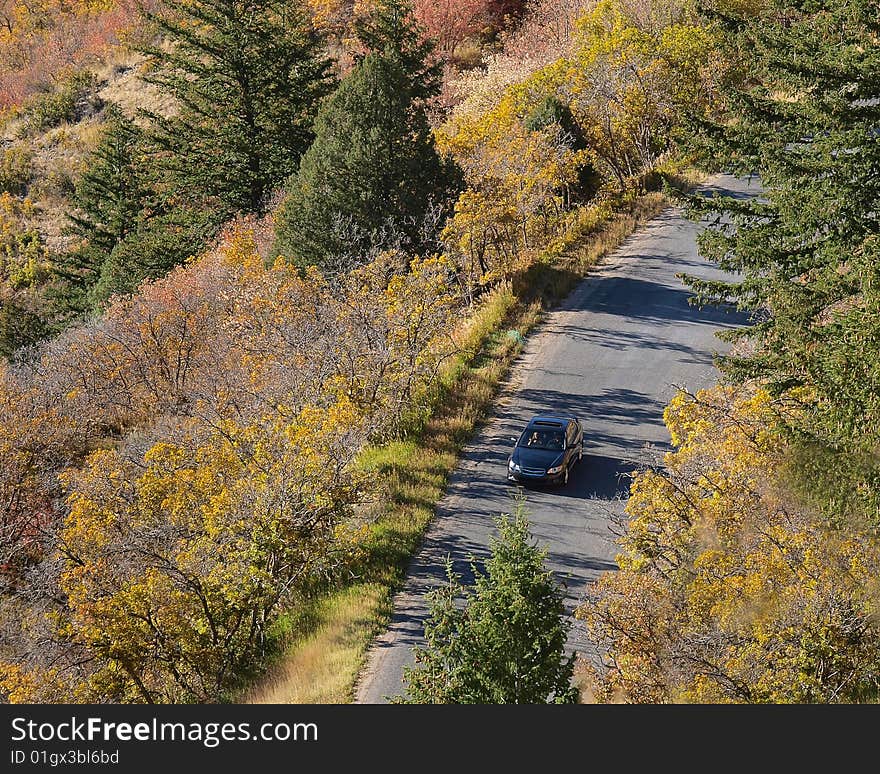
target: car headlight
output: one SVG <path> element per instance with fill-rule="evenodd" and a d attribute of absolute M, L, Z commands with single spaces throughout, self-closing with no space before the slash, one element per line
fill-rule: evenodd
<path fill-rule="evenodd" d="M 551 475 L 558 473 L 563 469 L 563 468 L 562 464 L 558 466 L 549 468 L 546 472 Z"/>
<path fill-rule="evenodd" d="M 520 465 L 516 463 L 512 460 L 509 460 L 509 462 L 508 466 L 509 470 L 515 472 L 519 472 L 521 469 Z"/>

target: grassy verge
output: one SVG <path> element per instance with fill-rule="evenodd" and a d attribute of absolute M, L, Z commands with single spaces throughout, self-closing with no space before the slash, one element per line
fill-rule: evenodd
<path fill-rule="evenodd" d="M 620 245 L 639 225 L 660 212 L 668 203 L 661 194 L 651 193 L 634 200 L 599 226 L 566 243 L 487 295 L 468 322 L 464 352 L 446 371 L 436 410 L 417 435 L 363 451 L 359 463 L 378 478 L 381 495 L 372 505 L 374 521 L 356 580 L 312 602 L 307 610 L 297 612 L 296 620 L 285 619 L 284 648 L 266 675 L 239 699 L 246 703 L 346 703 L 352 701 L 356 682 L 372 639 L 388 625 L 394 593 L 402 583 L 409 560 L 416 551 L 463 448 L 483 421 L 490 417 L 498 390 L 522 346 L 522 338 L 540 321 L 544 313 L 558 304 L 602 257 Z"/>

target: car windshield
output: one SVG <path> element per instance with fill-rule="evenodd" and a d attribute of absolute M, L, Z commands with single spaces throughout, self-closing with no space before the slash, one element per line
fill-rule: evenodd
<path fill-rule="evenodd" d="M 564 446 L 564 432 L 557 430 L 551 430 L 533 429 L 526 432 L 521 439 L 519 445 L 527 448 L 549 450 L 563 450 Z"/>

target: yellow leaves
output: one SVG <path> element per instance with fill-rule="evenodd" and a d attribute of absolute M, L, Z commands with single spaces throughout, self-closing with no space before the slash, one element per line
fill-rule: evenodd
<path fill-rule="evenodd" d="M 474 96 L 464 100 L 435 133 L 439 150 L 453 156 L 465 172 L 468 187 L 459 198 L 442 238 L 471 286 L 487 285 L 509 276 L 534 259 L 535 246 L 557 239 L 564 242 L 565 215 L 585 169 L 597 172 L 597 191 L 577 194 L 589 196 L 613 187 L 621 192 L 638 187 L 662 159 L 683 105 L 691 109 L 708 96 L 707 84 L 715 71 L 703 66 L 715 42 L 701 28 L 687 23 L 678 8 L 670 18 L 652 19 L 650 25 L 635 17 L 640 11 L 614 0 L 602 0 L 579 19 L 572 53 L 540 68 L 507 73 L 493 60 L 481 81 L 467 83 Z"/>
<path fill-rule="evenodd" d="M 260 253 L 261 235 L 243 225 L 230 229 L 217 248 L 156 281 L 146 282 L 134 296 L 114 300 L 104 317 L 65 334 L 42 351 L 37 384 L 23 383 L 31 375 L 0 362 L 0 501 L 10 489 L 35 495 L 21 500 L 30 517 L 57 518 L 59 585 L 66 603 L 38 620 L 62 653 L 86 653 L 89 666 L 59 689 L 64 698 L 95 696 L 102 700 L 217 699 L 217 686 L 202 684 L 207 675 L 222 681 L 250 656 L 287 597 L 355 558 L 367 531 L 346 524 L 367 480 L 350 465 L 368 437 L 390 432 L 428 405 L 442 365 L 457 348 L 453 333 L 460 320 L 462 302 L 453 265 L 443 254 L 415 257 L 391 250 L 355 270 L 327 279 L 315 268 L 302 272 L 281 258 L 266 266 Z M 56 471 L 64 469 L 61 492 L 54 489 Z"/>
<path fill-rule="evenodd" d="M 328 29 L 338 27 L 339 24 L 349 6 L 349 0 L 307 0 L 309 8 L 312 14 L 313 21 L 316 27 Z"/>
<path fill-rule="evenodd" d="M 668 701 L 663 684 L 663 647 L 676 625 L 676 612 L 670 603 L 662 582 L 648 574 L 634 573 L 622 573 L 613 577 L 608 574 L 601 576 L 593 587 L 593 592 L 602 604 L 585 604 L 576 612 L 603 650 L 609 645 L 617 645 L 613 639 L 607 639 L 606 634 L 610 632 L 606 619 L 614 621 L 619 630 L 623 643 L 612 651 L 617 667 L 610 675 L 597 681 L 595 688 L 597 699 L 604 702 L 662 703 Z"/>
<path fill-rule="evenodd" d="M 616 0 L 602 0 L 576 22 L 576 39 L 577 45 L 575 58 L 583 71 L 588 72 L 598 58 L 603 55 L 613 57 L 619 65 L 624 65 L 638 54 L 645 54 L 652 48 L 650 35 L 641 29 L 637 28 L 623 11 Z"/>
<path fill-rule="evenodd" d="M 224 660 L 233 662 L 254 645 L 251 615 L 259 622 L 272 611 L 291 585 L 334 561 L 331 542 L 337 537 L 342 541 L 338 554 L 353 556 L 364 533 L 342 527 L 358 481 L 347 469 L 361 442 L 359 409 L 348 401 L 270 411 L 247 423 L 222 422 L 215 432 L 204 434 L 194 425 L 176 441 L 154 442 L 139 459 L 106 449 L 92 453 L 81 471 L 64 474 L 70 515 L 59 535 L 72 561 L 63 568 L 60 581 L 69 605 L 53 624 L 57 637 L 82 645 L 98 661 L 85 690 L 136 691 L 142 699 L 183 695 L 209 698 L 197 675 L 225 672 Z M 124 677 L 133 669 L 140 677 L 137 686 Z"/>
<path fill-rule="evenodd" d="M 456 350 L 452 334 L 462 302 L 448 259 L 440 254 L 411 259 L 396 251 L 387 251 L 368 264 L 349 272 L 341 283 L 323 298 L 324 307 L 332 313 L 336 334 L 332 351 L 324 356 L 328 364 L 335 363 L 338 368 L 326 370 L 324 389 L 338 401 L 345 397 L 365 416 L 369 415 L 391 432 L 427 393 L 437 377 L 440 364 Z"/>
<path fill-rule="evenodd" d="M 205 495 L 212 496 L 214 492 L 203 492 L 198 485 L 203 482 L 209 469 L 194 470 L 189 463 L 189 454 L 183 449 L 172 444 L 158 443 L 148 450 L 144 458 L 146 469 L 137 481 L 136 489 L 140 506 L 138 510 L 148 518 L 152 516 L 158 521 L 173 524 L 187 523 L 194 515 L 193 510 L 201 507 L 205 501 Z M 197 480 L 201 473 L 202 481 Z"/>
<path fill-rule="evenodd" d="M 661 31 L 659 45 L 660 54 L 664 60 L 680 72 L 687 72 L 695 75 L 703 67 L 709 66 L 713 51 L 717 50 L 720 43 L 720 37 L 711 27 L 702 25 L 678 24 L 666 28 Z"/>
<path fill-rule="evenodd" d="M 725 13 L 746 16 L 759 16 L 766 11 L 769 6 L 767 0 L 713 0 L 712 7 Z"/>
<path fill-rule="evenodd" d="M 66 542 L 74 552 L 91 550 L 106 543 L 108 532 L 116 528 L 120 514 L 117 503 L 126 499 L 125 490 L 127 486 L 124 467 L 117 453 L 109 450 L 98 450 L 89 455 L 81 471 L 69 470 L 60 474 L 58 478 L 68 493 L 66 501 L 70 513 L 63 535 Z"/>
<path fill-rule="evenodd" d="M 718 388 L 700 391 L 694 397 L 679 392 L 664 410 L 664 420 L 670 433 L 672 444 L 678 450 L 667 458 L 667 464 L 673 464 L 700 455 L 710 455 L 727 463 L 729 472 L 744 473 L 755 468 L 756 459 L 761 455 L 779 453 L 779 444 L 772 431 L 773 406 L 769 394 L 763 390 L 757 390 L 744 397 L 736 395 L 733 388 Z"/>
<path fill-rule="evenodd" d="M 12 222 L 20 222 L 21 219 L 31 217 L 34 213 L 34 207 L 32 201 L 27 198 L 18 198 L 6 191 L 1 191 L 0 196 L 0 223 L 4 230 L 11 228 Z"/>
<path fill-rule="evenodd" d="M 693 396 L 681 394 L 670 403 L 665 416 L 676 448 L 665 456 L 666 470 L 641 472 L 634 481 L 626 508 L 632 519 L 621 542 L 620 571 L 603 576 L 596 588 L 595 599 L 582 613 L 596 634 L 608 642 L 616 667 L 604 676 L 606 694 L 622 688 L 630 700 L 739 701 L 822 701 L 873 690 L 876 659 L 880 651 L 876 614 L 877 575 L 880 570 L 880 540 L 873 534 L 852 529 L 842 534 L 813 519 L 786 497 L 779 474 L 785 459 L 785 448 L 773 428 L 775 406 L 768 393 L 759 389 L 716 387 Z M 638 596 L 636 588 L 653 587 L 655 597 Z M 829 671 L 829 658 L 838 665 Z"/>
<path fill-rule="evenodd" d="M 510 274 L 514 270 L 520 246 L 527 247 L 534 233 L 547 235 L 549 213 L 559 214 L 565 209 L 561 191 L 575 179 L 584 161 L 583 154 L 573 150 L 564 140 L 557 125 L 528 129 L 523 122 L 546 92 L 537 74 L 534 82 L 510 87 L 494 108 L 480 115 L 467 114 L 454 116 L 438 133 L 438 145 L 443 151 L 452 154 L 465 171 L 469 186 L 460 196 L 443 235 L 444 241 L 460 256 L 459 265 L 479 285 Z"/>
<path fill-rule="evenodd" d="M 50 703 L 62 701 L 60 688 L 59 672 L 55 669 L 48 669 L 43 672 L 36 673 L 18 664 L 7 662 L 0 662 L 0 691 L 6 695 L 8 703 L 13 704 L 40 703 Z"/>
<path fill-rule="evenodd" d="M 265 270 L 262 258 L 257 254 L 256 237 L 252 229 L 240 224 L 236 224 L 224 235 L 224 239 L 219 251 L 222 260 L 234 267 L 240 267 L 248 274 L 258 274 Z"/>
<path fill-rule="evenodd" d="M 0 195 L 0 281 L 4 280 L 13 288 L 24 288 L 42 281 L 47 275 L 49 267 L 45 249 L 40 236 L 32 222 L 33 206 L 30 200 L 17 198 L 4 191 Z"/>
<path fill-rule="evenodd" d="M 449 276 L 453 268 L 447 257 L 440 255 L 435 255 L 425 258 L 414 257 L 410 262 L 408 272 L 394 275 L 389 281 L 383 293 L 387 318 L 391 320 L 397 320 L 401 330 L 412 332 L 413 327 L 418 327 L 428 309 L 439 309 L 455 307 L 459 304 L 457 290 L 449 283 Z"/>
<path fill-rule="evenodd" d="M 676 125 L 680 125 L 684 111 L 709 110 L 714 84 L 721 75 L 722 67 L 716 40 L 706 28 L 691 24 L 681 12 L 649 19 L 641 18 L 638 9 L 617 0 L 603 0 L 578 21 L 575 48 L 567 63 L 563 90 L 603 173 L 615 182 L 620 190 L 638 186 L 641 178 L 656 168 L 669 148 L 670 135 Z"/>

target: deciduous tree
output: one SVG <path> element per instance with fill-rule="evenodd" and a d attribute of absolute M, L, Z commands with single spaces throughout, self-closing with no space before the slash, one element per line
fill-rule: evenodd
<path fill-rule="evenodd" d="M 603 172 L 611 176 L 621 190 L 641 185 L 643 178 L 672 146 L 677 130 L 684 122 L 685 111 L 704 114 L 711 109 L 715 83 L 721 68 L 712 31 L 690 17 L 680 7 L 673 15 L 648 25 L 619 0 L 604 0 L 578 20 L 575 48 L 562 79 L 562 91 L 566 93 L 579 125 Z"/>
<path fill-rule="evenodd" d="M 481 23 L 485 24 L 488 20 L 489 0 L 416 0 L 414 7 L 415 17 L 424 28 L 427 35 L 437 43 L 438 53 L 446 58 L 451 57 L 457 46 L 469 37 L 479 32 Z"/>
<path fill-rule="evenodd" d="M 620 570 L 602 575 L 579 612 L 605 662 L 593 686 L 598 700 L 642 703 L 687 702 L 728 703 L 820 703 L 877 702 L 880 692 L 876 665 L 880 652 L 880 636 L 876 616 L 876 578 L 880 563 L 880 543 L 872 530 L 833 530 L 795 502 L 785 487 L 786 445 L 775 427 L 773 402 L 765 390 L 717 387 L 693 396 L 679 394 L 665 411 L 674 449 L 665 455 L 663 467 L 636 475 L 626 508 L 630 518 L 617 559 Z"/>

